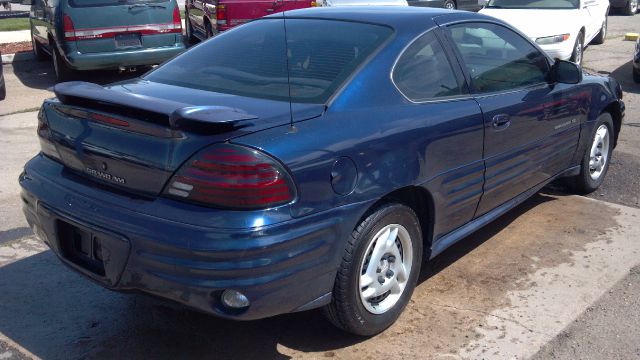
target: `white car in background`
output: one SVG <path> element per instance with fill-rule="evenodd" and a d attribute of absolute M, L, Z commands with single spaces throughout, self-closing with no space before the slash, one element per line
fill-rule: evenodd
<path fill-rule="evenodd" d="M 318 2 L 322 6 L 408 6 L 407 0 L 323 0 Z"/>
<path fill-rule="evenodd" d="M 602 44 L 605 40 L 607 28 L 607 17 L 609 9 L 609 0 L 490 0 L 480 13 L 498 18 L 511 24 L 534 41 L 553 58 L 572 61 L 581 65 L 585 46 L 589 44 Z"/>

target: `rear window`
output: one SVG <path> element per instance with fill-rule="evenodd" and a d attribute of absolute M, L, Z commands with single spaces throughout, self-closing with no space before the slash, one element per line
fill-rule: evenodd
<path fill-rule="evenodd" d="M 69 5 L 72 7 L 92 7 L 115 6 L 138 5 L 152 4 L 150 5 L 164 5 L 170 1 L 168 0 L 69 0 Z"/>
<path fill-rule="evenodd" d="M 286 43 L 283 19 L 262 19 L 244 25 L 221 35 L 190 50 L 147 75 L 146 80 L 191 88 L 259 98 L 288 101 L 290 95 L 293 102 L 308 103 L 324 103 L 370 54 L 378 48 L 392 33 L 391 29 L 383 26 L 341 21 L 306 19 L 286 19 Z"/>

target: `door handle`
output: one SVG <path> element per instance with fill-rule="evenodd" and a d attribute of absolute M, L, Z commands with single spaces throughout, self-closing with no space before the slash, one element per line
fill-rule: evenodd
<path fill-rule="evenodd" d="M 492 120 L 492 126 L 495 130 L 499 131 L 507 129 L 510 125 L 511 123 L 509 115 L 505 114 L 498 114 L 500 115 L 495 115 Z"/>

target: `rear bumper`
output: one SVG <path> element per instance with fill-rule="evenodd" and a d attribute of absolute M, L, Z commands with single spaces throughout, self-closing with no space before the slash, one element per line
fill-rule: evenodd
<path fill-rule="evenodd" d="M 120 67 L 148 65 L 152 65 L 159 64 L 181 53 L 185 48 L 183 44 L 175 44 L 174 46 L 157 48 L 152 48 L 137 50 L 133 50 L 114 52 L 84 53 L 76 51 L 70 51 L 65 53 L 65 58 L 70 67 L 77 70 L 116 69 Z"/>
<path fill-rule="evenodd" d="M 124 291 L 140 291 L 176 301 L 194 308 L 223 317 L 245 320 L 255 319 L 322 306 L 328 302 L 345 242 L 359 217 L 370 204 L 364 203 L 345 206 L 321 213 L 258 228 L 226 229 L 192 225 L 144 214 L 136 211 L 136 203 L 149 200 L 132 199 L 97 187 L 75 182 L 59 163 L 39 155 L 26 164 L 25 171 L 20 178 L 22 188 L 23 210 L 28 222 L 38 236 L 45 241 L 66 265 L 110 289 Z M 86 230 L 101 239 L 104 262 L 104 274 L 99 274 L 77 263 L 66 253 L 65 244 L 70 240 L 63 237 L 60 224 L 71 224 Z M 219 296 L 224 289 L 239 290 L 249 298 L 251 305 L 242 312 L 227 309 L 220 303 Z"/>

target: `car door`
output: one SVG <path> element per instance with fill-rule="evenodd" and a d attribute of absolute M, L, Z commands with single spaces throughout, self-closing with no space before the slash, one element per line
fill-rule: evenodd
<path fill-rule="evenodd" d="M 527 39 L 503 25 L 486 22 L 469 22 L 447 26 L 446 31 L 458 54 L 471 84 L 473 94 L 483 112 L 485 136 L 484 141 L 485 177 L 483 193 L 476 216 L 487 212 L 567 169 L 575 151 L 579 134 L 579 124 L 586 116 L 590 94 L 583 92 L 580 87 L 548 83 L 550 67 L 548 58 Z"/>
<path fill-rule="evenodd" d="M 585 28 L 585 45 L 587 45 L 590 40 L 597 35 L 601 25 L 601 18 L 598 14 L 599 11 L 598 0 L 581 0 L 580 9 L 580 16 L 583 24 Z"/>
<path fill-rule="evenodd" d="M 423 176 L 429 180 L 424 185 L 434 197 L 435 217 L 433 226 L 434 246 L 436 250 L 447 245 L 438 245 L 442 236 L 470 221 L 474 216 L 482 191 L 484 164 L 482 160 L 483 136 L 483 120 L 479 106 L 470 94 L 460 67 L 452 56 L 450 49 L 444 48 L 435 30 L 423 34 L 410 45 L 397 60 L 392 75 L 393 82 L 408 101 L 406 107 L 400 111 L 411 111 L 411 117 L 418 119 L 424 126 L 414 135 L 427 144 L 421 157 L 426 163 Z"/>
<path fill-rule="evenodd" d="M 188 0 L 187 3 L 188 12 L 191 23 L 195 30 L 204 34 L 205 33 L 203 20 L 205 15 L 204 8 L 204 2 L 201 0 Z"/>
<path fill-rule="evenodd" d="M 47 25 L 45 19 L 45 4 L 44 0 L 34 0 L 31 7 L 30 14 L 30 18 L 32 33 L 35 38 L 41 43 L 46 44 L 47 42 Z"/>

